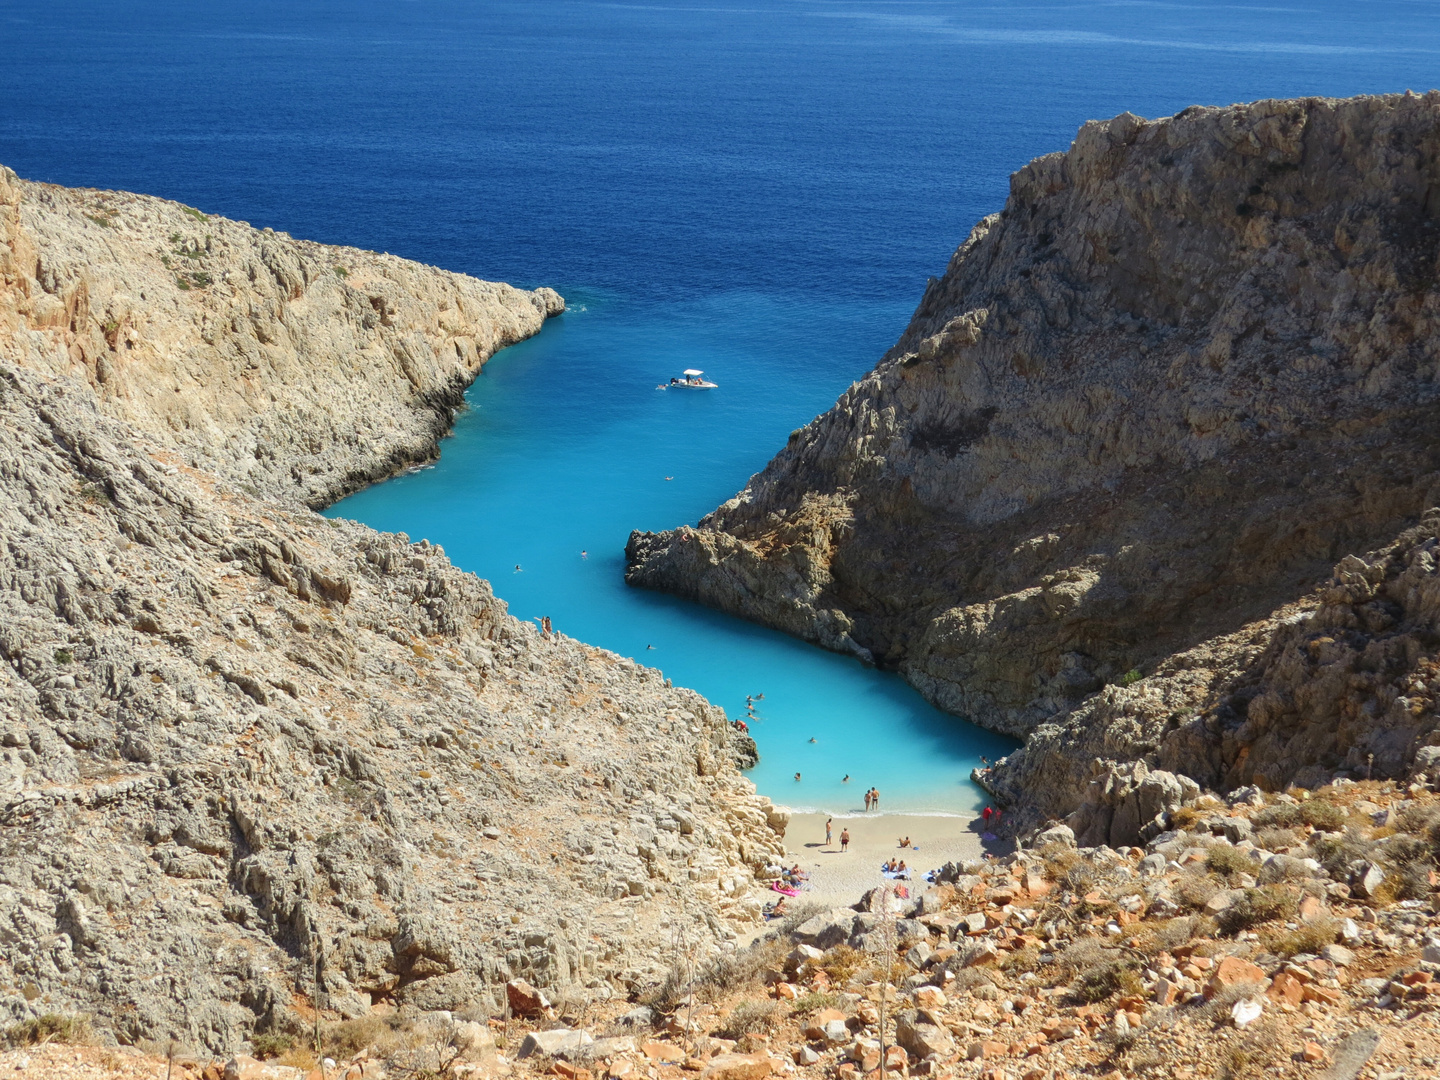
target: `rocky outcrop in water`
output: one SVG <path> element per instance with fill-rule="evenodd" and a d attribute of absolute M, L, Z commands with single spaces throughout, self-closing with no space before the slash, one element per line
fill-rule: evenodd
<path fill-rule="evenodd" d="M 430 453 L 462 385 L 494 348 L 536 330 L 562 301 L 366 253 L 297 242 L 146 197 L 23 184 L 0 175 L 0 818 L 0 1026 L 49 1014 L 89 1014 L 102 1037 L 230 1052 L 254 1034 L 307 1031 L 317 1005 L 330 1018 L 490 1004 L 516 976 L 568 999 L 609 997 L 663 974 L 677 927 L 698 957 L 725 947 L 758 913 L 754 874 L 781 854 L 785 818 L 736 771 L 733 732 L 721 711 L 634 662 L 515 621 L 485 582 L 452 567 L 439 547 L 317 516 L 303 506 Z"/>
<path fill-rule="evenodd" d="M 1070 150 L 1037 159 L 1014 175 L 1005 210 L 982 221 L 927 290 L 901 341 L 826 414 L 804 427 L 746 489 L 692 528 L 632 536 L 627 552 L 632 584 L 666 589 L 898 669 L 933 702 L 980 723 L 1033 741 L 1008 781 L 1039 810 L 1062 813 L 1078 804 L 1095 769 L 1143 757 L 1209 784 L 1308 782 L 1358 763 L 1380 775 L 1403 775 L 1421 746 L 1440 740 L 1434 711 L 1406 687 L 1425 678 L 1438 645 L 1413 578 L 1428 555 L 1357 555 L 1427 543 L 1404 531 L 1440 500 L 1440 431 L 1432 421 L 1440 361 L 1437 249 L 1440 233 L 1440 94 L 1198 107 L 1155 122 L 1128 115 L 1083 126 Z M 1374 593 L 1343 613 L 1334 598 L 1360 575 Z"/>

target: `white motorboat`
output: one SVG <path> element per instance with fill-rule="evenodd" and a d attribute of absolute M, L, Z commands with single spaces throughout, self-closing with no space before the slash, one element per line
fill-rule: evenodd
<path fill-rule="evenodd" d="M 668 384 L 662 384 L 661 388 L 712 389 L 717 387 L 716 383 L 708 381 L 703 378 L 704 372 L 696 369 L 686 369 L 680 378 L 671 378 Z"/>

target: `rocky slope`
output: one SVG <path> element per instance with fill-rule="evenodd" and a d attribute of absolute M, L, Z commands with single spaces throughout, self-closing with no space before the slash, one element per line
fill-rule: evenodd
<path fill-rule="evenodd" d="M 913 882 L 908 896 L 871 889 L 854 906 L 799 910 L 747 950 L 700 969 L 678 967 L 675 978 L 645 994 L 645 1008 L 613 1001 L 588 1011 L 564 1007 L 470 1021 L 442 1014 L 325 1026 L 319 1041 L 334 1063 L 323 1075 L 364 1080 L 430 1075 L 455 1080 L 501 1076 L 620 1080 L 756 1080 L 773 1075 L 850 1080 L 883 1075 L 980 1080 L 1275 1078 L 1433 1077 L 1440 1062 L 1440 908 L 1437 904 L 1440 799 L 1421 785 L 1343 782 L 1303 799 L 1246 789 L 1228 802 L 1204 795 L 1166 817 L 1166 830 L 1141 847 L 1080 846 L 1066 828 L 1051 829 L 1038 849 L 943 867 L 938 886 Z M 0 1065 L 43 1080 L 79 1080 L 112 1075 L 160 1080 L 171 1063 L 161 1058 L 37 1044 L 45 1035 L 84 1036 L 55 1022 L 11 1033 L 21 1047 L 0 1055 Z M 320 1080 L 313 1046 L 266 1046 L 271 1061 L 178 1056 L 173 1075 L 190 1080 Z M 517 986 L 517 1002 L 539 1002 Z"/>
<path fill-rule="evenodd" d="M 291 241 L 154 199 L 26 184 L 0 178 L 0 658 L 0 1023 L 88 1013 L 102 1038 L 233 1052 L 255 1033 L 292 1034 L 308 1027 L 317 1004 L 329 1018 L 495 1003 L 496 987 L 518 976 L 572 998 L 607 998 L 664 970 L 675 926 L 704 954 L 722 948 L 758 913 L 753 874 L 780 853 L 784 819 L 735 769 L 733 733 L 720 710 L 631 661 L 516 622 L 483 581 L 452 568 L 440 548 L 319 516 L 304 507 L 433 449 L 461 386 L 495 347 L 533 331 L 562 304 L 552 292 L 527 293 L 379 256 Z"/>
<path fill-rule="evenodd" d="M 302 241 L 152 197 L 25 182 L 0 165 L 0 334 L 8 359 L 47 374 L 73 376 L 92 386 L 105 414 L 132 422 L 181 460 L 270 498 L 299 499 L 316 508 L 404 465 L 431 459 L 469 384 L 494 351 L 536 332 L 547 316 L 563 311 L 563 300 L 550 288 L 527 292 L 375 253 Z"/>
<path fill-rule="evenodd" d="M 1041 730 L 1019 769 L 992 778 L 1000 791 L 1027 790 L 1036 814 L 1068 813 L 1084 795 L 1090 771 L 1143 756 L 1209 784 L 1310 782 L 1346 766 L 1401 776 L 1422 744 L 1440 742 L 1431 699 L 1408 688 L 1425 682 L 1440 639 L 1427 605 L 1433 536 L 1404 532 L 1440 500 L 1440 431 L 1431 418 L 1437 393 L 1440 93 L 1195 108 L 1155 122 L 1128 115 L 1083 126 L 1069 151 L 1040 158 L 1014 174 L 1006 208 L 979 223 L 926 293 L 900 342 L 831 409 L 801 430 L 745 490 L 692 528 L 630 538 L 630 582 L 673 591 L 896 668 L 940 706 L 1021 738 Z"/>

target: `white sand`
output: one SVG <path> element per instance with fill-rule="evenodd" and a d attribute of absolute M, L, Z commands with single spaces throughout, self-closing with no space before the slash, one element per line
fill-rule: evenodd
<path fill-rule="evenodd" d="M 893 857 L 903 859 L 912 870 L 916 894 L 925 887 L 923 873 L 951 861 L 964 861 L 1008 849 L 981 840 L 979 818 L 910 815 L 897 813 L 832 818 L 833 845 L 825 846 L 825 814 L 795 813 L 787 829 L 785 841 L 793 860 L 811 875 L 811 887 L 790 903 L 816 903 L 828 907 L 853 905 L 867 889 L 883 882 L 879 866 Z M 841 854 L 839 840 L 844 828 L 851 834 L 848 851 Z M 908 836 L 912 842 L 912 849 L 900 849 L 897 838 Z"/>

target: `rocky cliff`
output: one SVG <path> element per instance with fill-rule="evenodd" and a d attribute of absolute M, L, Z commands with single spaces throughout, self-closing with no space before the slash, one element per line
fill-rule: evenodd
<path fill-rule="evenodd" d="M 1435 530 L 1406 531 L 1440 500 L 1440 430 L 1433 421 L 1440 356 L 1437 246 L 1440 242 L 1440 93 L 1196 108 L 1153 122 L 1127 114 L 1083 126 L 1069 151 L 1040 158 L 1014 174 L 1005 209 L 979 223 L 923 297 L 899 343 L 828 412 L 803 428 L 746 489 L 692 528 L 632 536 L 628 551 L 632 584 L 667 589 L 898 669 L 937 705 L 1032 742 L 990 780 L 1040 813 L 1068 813 L 1096 775 L 1119 762 L 1146 758 L 1210 784 L 1311 782 L 1342 767 L 1403 775 L 1421 744 L 1440 741 L 1427 678 L 1440 641 L 1428 598 Z"/>
<path fill-rule="evenodd" d="M 494 351 L 536 332 L 546 317 L 563 311 L 564 301 L 550 288 L 528 292 L 376 253 L 306 242 L 157 198 L 25 182 L 0 166 L 0 333 L 7 359 L 51 376 L 66 375 L 90 384 L 104 414 L 129 421 L 183 461 L 271 498 L 298 499 L 316 508 L 396 469 L 433 458 L 468 385 Z"/>
<path fill-rule="evenodd" d="M 493 1003 L 496 987 L 517 976 L 571 997 L 606 998 L 663 972 L 680 922 L 689 948 L 721 949 L 757 914 L 753 874 L 779 853 L 785 820 L 735 769 L 731 730 L 720 710 L 635 663 L 514 621 L 484 582 L 451 566 L 439 547 L 320 517 L 306 508 L 405 462 L 430 456 L 464 385 L 495 348 L 533 332 L 563 304 L 550 290 L 529 293 L 363 252 L 303 243 L 151 198 L 26 184 L 0 172 L 0 942 L 0 1023 L 82 1011 L 105 1037 L 230 1052 L 256 1033 L 306 1030 L 317 1006 L 330 1017 Z"/>

